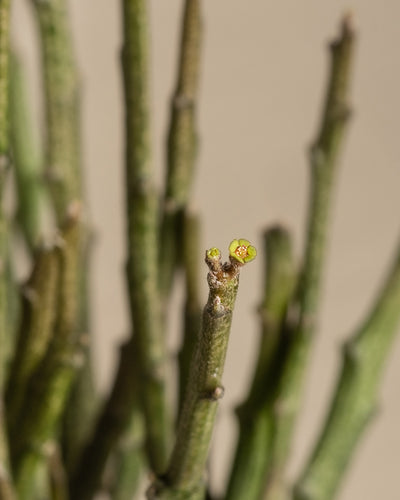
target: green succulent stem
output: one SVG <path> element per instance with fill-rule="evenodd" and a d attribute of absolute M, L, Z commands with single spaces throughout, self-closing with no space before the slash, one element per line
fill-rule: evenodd
<path fill-rule="evenodd" d="M 166 358 L 165 340 L 161 326 L 161 312 L 158 283 L 158 197 L 153 186 L 151 159 L 150 123 L 148 95 L 148 60 L 147 50 L 148 46 L 146 0 L 122 0 L 124 39 L 122 53 L 126 114 L 126 193 L 128 228 L 128 257 L 127 270 L 130 305 L 134 333 L 137 337 L 138 346 L 143 407 L 146 420 L 147 448 L 151 468 L 157 473 L 165 471 L 170 448 L 172 428 L 167 402 L 165 376 Z"/>
<path fill-rule="evenodd" d="M 182 214 L 188 203 L 193 179 L 197 147 L 196 116 L 196 106 L 201 50 L 202 27 L 201 18 L 201 0 L 185 0 L 182 22 L 179 60 L 175 90 L 171 102 L 170 120 L 167 143 L 167 169 L 163 216 L 161 228 L 160 285 L 163 297 L 167 297 L 171 287 L 173 275 L 177 261 L 177 252 L 183 221 Z"/>
<path fill-rule="evenodd" d="M 41 212 L 43 207 L 44 189 L 43 183 L 42 160 L 38 140 L 35 136 L 32 118 L 28 101 L 27 89 L 25 83 L 25 75 L 20 59 L 12 53 L 11 64 L 10 113 L 11 143 L 17 190 L 17 219 L 26 243 L 32 254 L 38 244 L 41 231 Z"/>
<path fill-rule="evenodd" d="M 138 385 L 137 370 L 137 354 L 136 337 L 132 337 L 121 347 L 119 364 L 111 392 L 101 411 L 94 429 L 82 453 L 76 469 L 73 475 L 70 488 L 72 498 L 78 498 L 82 500 L 88 500 L 93 498 L 99 488 L 107 462 L 127 428 L 133 413 L 139 413 L 137 402 Z"/>
<path fill-rule="evenodd" d="M 354 53 L 355 37 L 350 17 L 346 16 L 343 20 L 339 37 L 330 45 L 331 65 L 324 108 L 319 132 L 310 152 L 311 180 L 311 189 L 308 213 L 306 245 L 300 279 L 295 300 L 299 311 L 299 318 L 293 332 L 285 362 L 280 375 L 277 391 L 270 410 L 273 417 L 273 434 L 271 459 L 268 465 L 268 481 L 266 499 L 271 500 L 285 496 L 285 486 L 283 476 L 285 466 L 289 453 L 297 415 L 299 411 L 303 385 L 308 364 L 308 360 L 315 332 L 320 300 L 329 226 L 331 203 L 339 156 L 341 151 L 350 113 L 348 102 L 348 93 Z"/>
<path fill-rule="evenodd" d="M 37 472 L 46 460 L 46 443 L 54 439 L 78 367 L 81 359 L 76 338 L 76 326 L 78 303 L 76 293 L 78 278 L 77 272 L 81 249 L 80 246 L 81 236 L 80 213 L 79 204 L 70 207 L 68 218 L 63 225 L 58 255 L 60 270 L 59 286 L 56 290 L 57 297 L 56 308 L 56 319 L 53 329 L 53 334 L 43 357 L 31 377 L 25 393 L 25 397 L 15 424 L 14 431 L 10 438 L 11 454 L 15 480 L 20 500 L 30 499 L 35 485 L 35 479 Z"/>
<path fill-rule="evenodd" d="M 140 408 L 136 403 L 134 410 L 131 414 L 131 417 L 129 425 L 119 442 L 113 456 L 113 475 L 111 487 L 109 489 L 112 500 L 131 500 L 134 496 L 140 484 L 145 463 L 143 452 L 143 444 L 145 431 L 144 427 L 145 423 Z"/>
<path fill-rule="evenodd" d="M 60 274 L 59 253 L 60 249 L 56 246 L 52 247 L 48 246 L 39 249 L 36 253 L 33 269 L 31 275 L 23 289 L 22 321 L 17 340 L 15 354 L 11 366 L 6 388 L 7 419 L 10 436 L 19 432 L 17 424 L 23 403 L 26 397 L 27 386 L 30 378 L 42 360 L 52 339 L 54 326 L 56 320 L 57 302 L 57 290 L 60 284 L 59 280 Z"/>
<path fill-rule="evenodd" d="M 199 273 L 199 264 L 201 260 L 199 253 L 200 243 L 200 218 L 196 215 L 186 213 L 183 229 L 183 263 L 185 278 L 185 296 L 183 330 L 183 337 L 181 347 L 178 358 L 179 366 L 179 413 L 182 408 L 193 354 L 196 344 L 197 338 L 201 323 L 202 307 L 200 302 L 199 291 L 200 278 Z"/>
<path fill-rule="evenodd" d="M 82 199 L 82 177 L 80 165 L 80 130 L 79 107 L 79 80 L 74 58 L 72 42 L 68 22 L 67 2 L 63 0 L 49 0 L 44 2 L 39 0 L 32 0 L 39 30 L 39 39 L 41 46 L 42 67 L 44 82 L 46 121 L 46 161 L 45 173 L 54 205 L 58 224 L 62 224 L 66 216 L 68 207 L 72 201 Z"/>
<path fill-rule="evenodd" d="M 202 324 L 190 370 L 186 394 L 177 430 L 177 437 L 168 468 L 160 483 L 155 483 L 148 493 L 148 498 L 167 499 L 203 498 L 205 494 L 205 486 L 203 479 L 212 431 L 219 399 L 223 396 L 222 378 L 233 313 L 239 282 L 239 273 L 243 264 L 230 254 L 230 261 L 222 265 L 220 250 L 213 248 L 206 252 L 206 262 L 209 268 L 208 278 L 209 294 L 208 300 L 203 312 Z"/>
<path fill-rule="evenodd" d="M 363 432 L 377 410 L 378 390 L 382 375 L 395 335 L 398 331 L 400 319 L 400 249 L 375 302 L 359 328 L 344 345 L 342 352 L 343 356 L 342 365 L 327 415 L 314 448 L 295 489 L 294 500 L 330 500 L 335 497 L 346 469 Z"/>
<path fill-rule="evenodd" d="M 3 399 L 3 392 L 6 364 L 6 351 L 5 347 L 8 341 L 9 329 L 7 318 L 7 299 L 9 295 L 6 268 L 7 270 L 7 247 L 6 222 L 3 207 L 3 198 L 6 173 L 9 163 L 9 53 L 10 9 L 10 0 L 0 0 L 0 497 L 6 500 L 14 500 L 14 493 L 9 464 L 9 452 L 6 434 L 6 423 Z"/>
<path fill-rule="evenodd" d="M 0 0 L 0 156 L 1 160 L 0 165 L 0 191 L 3 187 L 4 173 L 4 160 L 3 155 L 8 155 L 9 143 L 9 124 L 8 120 L 9 114 L 9 48 L 10 14 L 10 0 Z"/>
<path fill-rule="evenodd" d="M 0 0 L 0 345 L 6 345 L 7 339 L 7 278 L 6 274 L 7 264 L 7 224 L 3 208 L 3 200 L 6 172 L 9 166 L 9 61 L 9 40 L 10 6 L 9 0 Z M 1 392 L 4 384 L 5 364 L 5 350 L 1 348 L 0 357 L 0 390 Z"/>
<path fill-rule="evenodd" d="M 264 297 L 260 306 L 259 311 L 261 322 L 261 330 L 259 352 L 252 383 L 247 399 L 236 409 L 239 421 L 239 437 L 226 495 L 226 500 L 239 500 L 245 498 L 249 500 L 257 500 L 261 498 L 265 483 L 265 475 L 269 458 L 272 427 L 269 412 L 269 405 L 275 391 L 276 380 L 274 375 L 281 361 L 287 340 L 286 335 L 281 329 L 286 316 L 287 307 L 293 291 L 296 276 L 290 236 L 286 230 L 279 226 L 275 226 L 265 232 L 264 237 L 265 257 L 265 272 Z"/>

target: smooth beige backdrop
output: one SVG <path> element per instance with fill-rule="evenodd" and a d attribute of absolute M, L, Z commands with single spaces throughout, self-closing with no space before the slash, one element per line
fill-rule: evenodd
<path fill-rule="evenodd" d="M 262 228 L 276 220 L 289 225 L 295 234 L 297 254 L 301 248 L 308 182 L 306 147 L 315 135 L 327 66 L 326 42 L 336 33 L 339 17 L 346 10 L 351 9 L 360 32 L 352 95 L 354 114 L 340 172 L 331 235 L 319 336 L 312 356 L 303 412 L 301 416 L 290 471 L 295 474 L 323 414 L 337 370 L 342 340 L 353 330 L 369 305 L 394 251 L 400 228 L 400 99 L 400 3 L 396 1 L 324 1 L 282 2 L 223 0 L 204 1 L 205 34 L 199 115 L 201 146 L 193 205 L 204 215 L 204 247 L 217 246 L 225 250 L 232 237 L 245 237 L 259 244 Z M 83 87 L 83 126 L 87 189 L 92 220 L 98 237 L 92 260 L 93 282 L 93 328 L 96 341 L 95 360 L 101 388 L 107 388 L 119 341 L 128 329 L 123 277 L 124 239 L 121 82 L 119 64 L 120 30 L 120 2 L 107 0 L 69 0 Z M 400 342 L 395 343 L 382 385 L 380 410 L 359 447 L 338 500 L 398 500 L 400 496 L 400 397 Z M 242 400 L 255 354 L 258 326 L 255 312 L 261 286 L 262 259 L 258 260 L 243 273 L 225 373 L 226 394 L 220 409 L 211 462 L 214 485 L 221 488 L 236 429 L 231 408 Z M 175 66 L 179 14 L 182 2 L 177 0 L 154 0 L 150 2 L 152 30 L 152 92 L 154 111 L 155 170 L 161 183 L 166 119 Z M 40 86 L 34 67 L 33 27 L 25 0 L 14 0 L 15 41 L 25 55 L 35 96 Z M 177 336 L 171 334 L 171 351 L 176 348 Z"/>

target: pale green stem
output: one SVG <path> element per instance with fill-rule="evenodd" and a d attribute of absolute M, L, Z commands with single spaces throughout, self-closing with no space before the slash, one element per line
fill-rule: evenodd
<path fill-rule="evenodd" d="M 327 416 L 320 435 L 313 451 L 296 486 L 294 496 L 294 500 L 330 500 L 334 498 L 350 460 L 365 428 L 377 411 L 377 395 L 383 372 L 395 335 L 398 331 L 400 316 L 400 250 L 376 301 L 369 314 L 356 332 L 344 345 L 342 366 Z"/>
<path fill-rule="evenodd" d="M 57 221 L 59 225 L 63 223 L 69 204 L 74 200 L 82 198 L 82 177 L 80 169 L 80 130 L 78 84 L 78 77 L 74 59 L 72 43 L 68 21 L 67 2 L 63 0 L 32 0 L 38 23 L 44 80 L 46 119 L 46 166 L 45 171 L 56 213 Z"/>
<path fill-rule="evenodd" d="M 311 179 L 311 186 L 305 256 L 296 299 L 299 310 L 299 317 L 278 385 L 276 396 L 270 405 L 273 418 L 273 435 L 271 460 L 268 467 L 269 480 L 266 497 L 269 500 L 285 495 L 281 492 L 284 488 L 283 475 L 294 431 L 296 418 L 300 407 L 303 387 L 318 314 L 329 224 L 332 193 L 337 171 L 338 161 L 349 117 L 348 90 L 352 67 L 355 38 L 350 18 L 346 16 L 342 23 L 340 36 L 331 45 L 331 67 L 326 99 L 319 133 L 310 153 Z"/>
<path fill-rule="evenodd" d="M 25 83 L 25 76 L 22 65 L 18 57 L 14 55 L 12 59 L 11 69 L 10 108 L 11 143 L 17 190 L 17 219 L 28 247 L 32 253 L 38 243 L 41 230 L 41 210 L 44 196 L 42 162 L 37 139 L 34 135 L 34 129 L 28 101 L 27 89 Z"/>
<path fill-rule="evenodd" d="M 182 214 L 189 200 L 193 178 L 197 148 L 196 125 L 196 104 L 199 73 L 202 26 L 201 25 L 201 0 L 185 0 L 184 11 L 182 21 L 179 62 L 178 66 L 176 86 L 171 102 L 171 111 L 167 145 L 167 167 L 166 186 L 164 198 L 163 217 L 161 228 L 160 277 L 160 284 L 163 298 L 167 298 L 170 291 L 178 254 L 179 244 L 179 236 L 182 224 Z"/>
<path fill-rule="evenodd" d="M 127 271 L 131 316 L 140 356 L 142 398 L 146 424 L 148 451 L 150 466 L 158 474 L 165 470 L 170 449 L 172 429 L 167 402 L 165 374 L 167 358 L 164 333 L 161 327 L 161 308 L 158 284 L 158 197 L 153 186 L 153 174 L 151 166 L 150 122 L 148 96 L 148 72 L 147 51 L 148 45 L 146 0 L 122 0 L 124 38 L 122 56 L 125 95 L 126 127 L 126 193 L 128 232 L 128 254 Z"/>
<path fill-rule="evenodd" d="M 269 452 L 270 448 L 272 427 L 269 412 L 269 404 L 275 392 L 276 379 L 275 375 L 282 362 L 287 342 L 287 335 L 282 328 L 286 313 L 288 304 L 292 294 L 296 277 L 290 237 L 287 231 L 278 226 L 272 228 L 265 233 L 265 274 L 264 297 L 259 311 L 261 319 L 261 333 L 258 359 L 251 387 L 247 399 L 237 410 L 240 428 L 240 432 L 234 460 L 226 495 L 226 499 L 233 500 L 258 500 L 262 495 L 266 479 L 265 475 L 270 457 Z"/>

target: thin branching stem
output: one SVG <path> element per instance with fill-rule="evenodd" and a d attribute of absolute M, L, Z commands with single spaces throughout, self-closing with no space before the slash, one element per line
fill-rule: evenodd
<path fill-rule="evenodd" d="M 8 121 L 9 113 L 9 39 L 10 13 L 10 0 L 0 0 L 0 497 L 6 500 L 13 500 L 14 496 L 13 487 L 10 476 L 8 443 L 7 445 L 5 414 L 3 406 L 3 391 L 5 374 L 6 352 L 5 347 L 8 341 L 9 326 L 7 322 L 7 300 L 8 294 L 6 269 L 7 249 L 6 223 L 3 208 L 3 195 L 6 173 L 9 163 L 9 125 Z"/>
<path fill-rule="evenodd" d="M 200 220 L 198 216 L 186 212 L 183 227 L 183 257 L 185 280 L 185 300 L 184 309 L 183 334 L 182 343 L 178 358 L 179 370 L 179 406 L 178 413 L 181 410 L 186 390 L 186 386 L 189 378 L 190 367 L 201 323 L 202 307 L 200 301 L 199 291 L 200 287 L 200 276 L 199 264 L 201 260 L 199 248 L 200 248 Z"/>
<path fill-rule="evenodd" d="M 22 64 L 17 55 L 12 54 L 11 65 L 10 112 L 11 144 L 17 191 L 17 218 L 21 232 L 31 253 L 33 253 L 38 243 L 41 230 L 42 213 L 44 192 L 43 183 L 42 160 L 38 140 L 34 133 L 35 131 L 28 101 L 27 89 L 25 83 L 26 79 Z"/>
<path fill-rule="evenodd" d="M 271 404 L 273 423 L 272 455 L 268 468 L 268 482 L 266 498 L 273 500 L 285 497 L 283 475 L 285 464 L 289 455 L 296 417 L 299 410 L 303 386 L 318 315 L 325 261 L 332 198 L 337 170 L 339 155 L 341 151 L 350 113 L 348 102 L 348 94 L 353 58 L 355 37 L 350 17 L 343 18 L 340 35 L 330 46 L 331 66 L 326 98 L 319 132 L 310 152 L 311 180 L 311 188 L 308 215 L 306 245 L 305 254 L 296 297 L 296 303 L 299 310 L 299 321 L 293 332 L 291 343 L 281 374 L 275 398 Z"/>
<path fill-rule="evenodd" d="M 199 74 L 202 26 L 201 19 L 201 0 L 186 0 L 183 13 L 179 60 L 176 85 L 170 107 L 171 111 L 167 145 L 167 170 L 163 217 L 161 228 L 160 283 L 161 292 L 164 298 L 168 297 L 177 260 L 177 251 L 183 221 L 182 214 L 189 201 L 194 171 L 197 147 L 196 114 L 196 104 Z"/>
<path fill-rule="evenodd" d="M 100 485 L 107 462 L 129 424 L 133 412 L 138 410 L 135 406 L 138 390 L 135 364 L 137 364 L 137 349 L 135 345 L 136 337 L 132 337 L 121 348 L 119 365 L 110 395 L 104 405 L 92 434 L 83 451 L 77 467 L 72 479 L 70 488 L 72 497 L 87 500 L 93 498 Z"/>
<path fill-rule="evenodd" d="M 158 473 L 165 471 L 170 447 L 172 430 L 167 402 L 165 381 L 166 355 L 165 339 L 161 327 L 161 312 L 158 283 L 158 197 L 153 185 L 151 160 L 150 121 L 148 95 L 148 67 L 147 56 L 148 44 L 146 2 L 142 0 L 122 0 L 124 41 L 122 53 L 126 114 L 126 188 L 128 247 L 127 273 L 131 313 L 134 333 L 137 337 L 137 344 L 140 354 L 142 400 L 146 419 L 146 426 L 149 461 L 152 468 Z"/>
<path fill-rule="evenodd" d="M 78 79 L 68 21 L 67 4 L 65 0 L 52 0 L 46 1 L 32 0 L 38 24 L 42 61 L 45 95 L 46 127 L 46 164 L 45 171 L 56 214 L 58 224 L 62 224 L 66 216 L 66 212 L 71 202 L 82 197 L 82 178 L 80 166 L 80 133 Z"/>
<path fill-rule="evenodd" d="M 347 467 L 361 436 L 377 409 L 377 394 L 384 367 L 395 335 L 398 331 L 400 316 L 400 249 L 382 288 L 373 306 L 358 330 L 344 345 L 342 366 L 333 395 L 330 407 L 319 437 L 295 489 L 294 500 L 329 500 L 334 498 Z"/>
<path fill-rule="evenodd" d="M 47 246 L 39 249 L 36 253 L 33 270 L 29 279 L 23 288 L 22 320 L 17 339 L 15 354 L 12 361 L 6 388 L 6 397 L 8 428 L 11 436 L 19 432 L 18 425 L 18 419 L 26 394 L 28 381 L 42 360 L 46 352 L 53 335 L 53 330 L 56 319 L 57 303 L 57 290 L 60 284 L 59 279 L 60 270 L 58 252 L 59 248 Z"/>
<path fill-rule="evenodd" d="M 281 330 L 285 318 L 288 304 L 293 292 L 296 276 L 290 236 L 286 230 L 279 226 L 275 226 L 265 232 L 264 238 L 265 244 L 265 273 L 264 296 L 259 309 L 261 321 L 261 332 L 258 358 L 252 383 L 247 399 L 237 410 L 239 422 L 239 436 L 226 496 L 230 500 L 239 500 L 245 498 L 249 500 L 258 500 L 261 496 L 265 482 L 265 475 L 269 458 L 272 426 L 269 414 L 269 404 L 275 392 L 275 386 L 276 380 L 274 376 L 282 361 L 287 343 L 287 335 Z"/>
<path fill-rule="evenodd" d="M 36 472 L 45 460 L 45 443 L 54 438 L 78 365 L 82 360 L 77 352 L 76 327 L 78 304 L 76 293 L 77 273 L 81 249 L 80 243 L 81 239 L 80 214 L 79 205 L 72 205 L 62 231 L 58 254 L 60 270 L 60 282 L 57 290 L 56 319 L 51 340 L 43 358 L 30 378 L 23 403 L 10 441 L 12 462 L 18 494 L 21 500 L 31 498 L 31 493 L 34 489 Z"/>
<path fill-rule="evenodd" d="M 245 262 L 255 257 L 255 249 L 245 240 L 234 240 L 230 247 L 230 263 L 222 264 L 220 251 L 214 247 L 206 252 L 206 262 L 209 268 L 208 278 L 209 292 L 208 300 L 203 312 L 202 325 L 191 366 L 185 399 L 177 431 L 177 438 L 167 472 L 148 492 L 149 498 L 168 499 L 190 498 L 197 499 L 203 498 L 205 494 L 204 473 L 218 402 L 223 395 L 222 378 L 234 306 L 238 289 L 240 269 Z"/>

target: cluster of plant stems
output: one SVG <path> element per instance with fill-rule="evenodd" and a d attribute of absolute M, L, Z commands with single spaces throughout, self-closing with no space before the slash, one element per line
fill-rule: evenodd
<path fill-rule="evenodd" d="M 176 84 L 171 100 L 164 187 L 162 194 L 155 189 L 152 154 L 148 72 L 149 60 L 147 0 L 120 0 L 123 35 L 121 62 L 125 111 L 125 177 L 127 252 L 126 275 L 132 331 L 120 349 L 119 361 L 109 394 L 102 400 L 96 392 L 91 361 L 92 344 L 88 290 L 91 231 L 84 194 L 80 134 L 79 74 L 75 61 L 66 0 L 30 0 L 40 47 L 45 120 L 43 149 L 34 132 L 23 68 L 9 41 L 11 0 L 0 1 L 0 500 L 90 500 L 102 492 L 117 500 L 133 498 L 145 476 L 149 478 L 146 493 L 148 499 L 171 500 L 215 498 L 207 474 L 207 461 L 218 404 L 224 393 L 222 377 L 241 269 L 258 253 L 249 241 L 241 238 L 231 241 L 227 263 L 215 247 L 206 251 L 208 299 L 203 309 L 199 293 L 201 250 L 200 217 L 189 208 L 197 150 L 196 110 L 201 57 L 202 0 L 184 0 Z M 260 343 L 252 381 L 245 401 L 237 408 L 238 437 L 224 498 L 230 500 L 333 500 L 361 435 L 374 412 L 381 376 L 400 317 L 400 250 L 366 318 L 344 345 L 342 365 L 327 414 L 311 454 L 294 484 L 288 484 L 286 473 L 310 353 L 318 330 L 318 317 L 332 201 L 340 156 L 350 117 L 349 89 L 354 57 L 355 33 L 349 16 L 342 18 L 339 35 L 330 46 L 330 68 L 319 128 L 309 153 L 310 187 L 305 244 L 299 263 L 293 256 L 291 233 L 279 225 L 265 229 L 261 254 L 265 277 L 259 311 Z M 177 273 L 183 273 L 186 298 L 182 307 L 182 342 L 177 358 L 176 408 L 171 408 L 168 368 L 173 361 L 167 354 L 165 334 L 171 293 Z M 29 254 L 31 269 L 22 287 L 16 280 L 15 233 L 19 235 Z M 12 184 L 16 193 L 15 218 L 8 213 L 3 197 Z M 54 222 L 50 230 L 45 224 L 49 213 Z"/>

